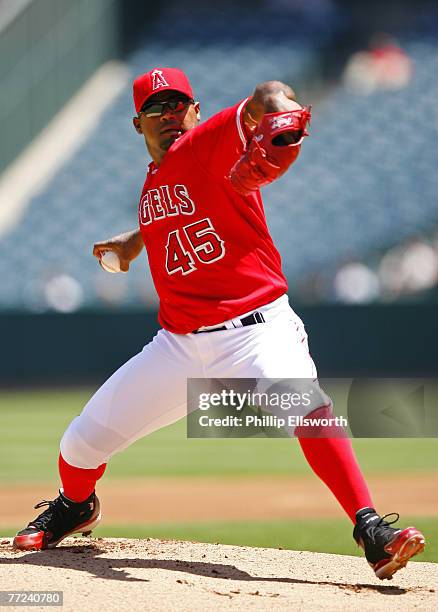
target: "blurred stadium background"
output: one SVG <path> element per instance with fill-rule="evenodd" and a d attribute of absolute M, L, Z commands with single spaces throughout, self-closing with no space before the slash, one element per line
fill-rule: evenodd
<path fill-rule="evenodd" d="M 438 82 L 438 6 L 432 1 L 291 0 L 211 1 L 205 5 L 191 0 L 160 4 L 137 0 L 0 0 L 0 332 L 2 340 L 0 375 L 1 460 L 0 489 L 42 482 L 56 483 L 55 459 L 59 437 L 72 416 L 78 413 L 92 389 L 151 338 L 156 329 L 156 299 L 145 257 L 134 263 L 128 275 L 104 274 L 91 254 L 93 242 L 135 227 L 137 202 L 149 158 L 132 127 L 131 78 L 157 65 L 178 65 L 189 74 L 205 118 L 251 93 L 260 80 L 279 79 L 292 84 L 300 101 L 313 104 L 312 132 L 294 169 L 264 191 L 268 223 L 282 255 L 293 305 L 307 325 L 311 349 L 322 376 L 435 376 L 438 364 L 436 309 L 438 292 Z M 308 474 L 301 457 L 278 440 L 274 443 L 225 441 L 228 446 L 205 447 L 205 456 L 179 425 L 140 443 L 116 460 L 108 482 L 122 478 L 217 476 L 228 477 L 287 474 Z M 285 525 L 274 522 L 249 528 L 235 523 L 195 526 L 135 527 L 133 534 L 155 533 L 229 541 L 311 548 L 326 539 L 329 551 L 342 518 L 327 525 L 313 521 L 311 530 L 289 524 L 290 539 L 284 540 Z M 370 441 L 355 442 L 367 473 L 438 474 L 436 440 Z M 435 513 L 427 519 L 430 532 L 438 532 Z M 168 458 L 176 446 L 181 454 L 178 460 Z M 221 473 L 224 450 L 228 468 Z M 348 537 L 343 550 L 352 551 Z M 269 540 L 276 528 L 281 536 Z"/>

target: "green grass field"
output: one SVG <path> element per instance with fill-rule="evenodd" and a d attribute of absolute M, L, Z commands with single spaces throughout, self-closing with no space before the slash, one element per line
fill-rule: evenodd
<path fill-rule="evenodd" d="M 113 458 L 105 476 L 106 480 L 117 480 L 124 477 L 167 476 L 213 476 L 300 475 L 309 474 L 309 469 L 295 440 L 277 439 L 190 440 L 186 438 L 185 422 L 182 421 L 149 436 Z M 78 390 L 66 390 L 11 392 L 0 392 L 0 486 L 5 487 L 10 483 L 58 482 L 57 459 L 60 437 L 71 419 L 78 414 L 92 393 L 90 389 Z M 174 538 L 245 545 L 359 554 L 351 538 L 351 526 L 348 520 L 323 520 L 324 512 L 321 508 L 321 520 L 220 522 L 156 524 L 152 525 L 104 525 L 96 530 L 95 535 L 113 536 Z M 360 462 L 366 475 L 382 472 L 426 472 L 436 471 L 438 484 L 438 439 L 355 440 L 354 445 Z M 424 529 L 429 543 L 426 553 L 419 559 L 438 562 L 438 518 L 403 517 L 404 522 L 412 522 Z M 8 536 L 21 525 L 12 525 L 6 529 L 0 529 L 0 535 Z"/>

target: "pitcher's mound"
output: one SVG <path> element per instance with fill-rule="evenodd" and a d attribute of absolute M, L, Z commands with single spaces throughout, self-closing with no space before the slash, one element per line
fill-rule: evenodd
<path fill-rule="evenodd" d="M 63 591 L 63 612 L 81 610 L 126 611 L 131 610 L 178 611 L 242 609 L 261 610 L 279 609 L 330 610 L 381 610 L 390 606 L 399 610 L 438 610 L 438 564 L 410 562 L 406 568 L 399 571 L 391 582 L 378 580 L 364 559 L 347 556 L 174 541 L 148 540 L 68 538 L 56 549 L 40 552 L 19 552 L 11 548 L 11 540 L 0 540 L 0 582 L 2 591 Z"/>

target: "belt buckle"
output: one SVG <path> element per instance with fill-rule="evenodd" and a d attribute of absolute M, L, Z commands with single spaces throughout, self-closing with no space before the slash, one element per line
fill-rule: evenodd
<path fill-rule="evenodd" d="M 262 313 L 258 311 L 256 311 L 240 319 L 242 326 L 247 326 L 265 322 L 265 319 Z"/>

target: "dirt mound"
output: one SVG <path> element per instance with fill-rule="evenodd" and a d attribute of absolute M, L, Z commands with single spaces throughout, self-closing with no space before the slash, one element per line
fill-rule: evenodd
<path fill-rule="evenodd" d="M 377 580 L 364 559 L 339 555 L 149 539 L 145 540 L 68 538 L 55 550 L 39 552 L 18 552 L 11 547 L 11 540 L 2 540 L 0 546 L 0 582 L 2 590 L 34 590 L 63 591 L 63 610 L 73 612 L 81 609 L 113 611 L 119 612 L 136 609 L 161 611 L 178 610 L 272 609 L 351 610 L 381 610 L 386 606 L 396 606 L 398 610 L 438 610 L 438 565 L 429 563 L 411 563 L 390 582 Z"/>

